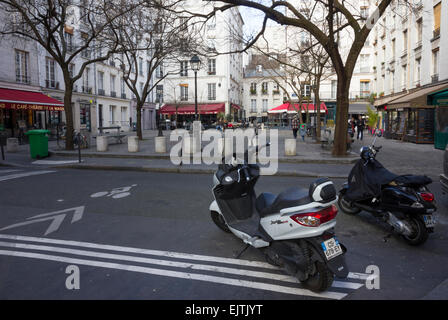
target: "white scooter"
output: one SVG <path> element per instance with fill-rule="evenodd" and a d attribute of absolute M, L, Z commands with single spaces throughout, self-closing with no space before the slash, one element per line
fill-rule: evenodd
<path fill-rule="evenodd" d="M 257 197 L 253 189 L 259 177 L 260 169 L 257 164 L 248 164 L 248 152 L 246 150 L 243 163 L 221 164 L 214 176 L 213 194 L 215 199 L 210 206 L 211 217 L 215 224 L 222 230 L 233 234 L 247 244 L 246 249 L 251 246 L 262 250 L 268 262 L 280 267 L 290 274 L 298 278 L 308 289 L 318 292 L 324 291 L 331 286 L 335 275 L 340 278 L 346 278 L 348 274 L 348 269 L 345 263 L 344 255 L 347 250 L 337 239 L 334 233 L 336 222 L 335 218 L 338 212 L 336 207 L 337 197 L 333 182 L 325 178 L 317 179 L 306 189 L 296 187 L 288 189 L 276 196 L 271 193 L 262 193 Z"/>

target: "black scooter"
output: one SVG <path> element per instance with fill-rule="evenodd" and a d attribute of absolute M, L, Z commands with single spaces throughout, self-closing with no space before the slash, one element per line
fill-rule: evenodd
<path fill-rule="evenodd" d="M 363 209 L 390 225 L 393 231 L 401 235 L 409 245 L 422 245 L 427 240 L 429 233 L 433 233 L 436 222 L 432 214 L 437 210 L 434 196 L 427 187 L 432 181 L 428 176 L 405 175 L 398 176 L 385 169 L 375 158 L 381 147 L 375 147 L 376 136 L 371 146 L 361 148 L 361 158 L 355 165 L 349 175 L 348 180 L 339 192 L 338 206 L 344 213 L 353 215 L 358 213 Z"/>

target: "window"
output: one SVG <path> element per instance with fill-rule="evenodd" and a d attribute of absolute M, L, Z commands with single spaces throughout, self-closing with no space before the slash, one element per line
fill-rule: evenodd
<path fill-rule="evenodd" d="M 110 93 L 112 97 L 115 97 L 116 95 L 115 82 L 116 76 L 114 75 L 110 75 L 110 91 L 111 91 Z"/>
<path fill-rule="evenodd" d="M 71 33 L 65 32 L 64 33 L 64 37 L 66 48 L 67 51 L 70 52 L 73 50 L 73 35 Z"/>
<path fill-rule="evenodd" d="M 156 77 L 158 78 L 162 78 L 163 76 L 164 71 L 163 68 L 163 64 L 161 63 L 158 67 L 157 65 L 156 72 Z"/>
<path fill-rule="evenodd" d="M 127 107 L 121 107 L 121 120 L 122 124 L 126 123 L 127 121 Z"/>
<path fill-rule="evenodd" d="M 308 99 L 311 95 L 311 85 L 307 84 L 304 84 L 302 87 L 302 96 L 304 97 L 308 97 Z"/>
<path fill-rule="evenodd" d="M 257 112 L 256 99 L 251 99 L 251 111 L 252 113 L 256 113 Z"/>
<path fill-rule="evenodd" d="M 367 98 L 370 94 L 370 82 L 367 80 L 360 80 L 360 98 Z"/>
<path fill-rule="evenodd" d="M 163 85 L 157 85 L 156 88 L 156 101 L 154 102 L 158 103 L 162 103 L 163 101 Z"/>
<path fill-rule="evenodd" d="M 56 87 L 55 76 L 55 61 L 52 59 L 47 57 L 46 60 L 46 87 L 49 88 L 54 88 Z"/>
<path fill-rule="evenodd" d="M 211 75 L 216 75 L 216 59 L 208 59 L 208 74 Z"/>
<path fill-rule="evenodd" d="M 188 85 L 182 85 L 181 83 L 180 88 L 181 98 L 180 96 L 181 101 L 188 101 Z"/>
<path fill-rule="evenodd" d="M 99 71 L 98 74 L 98 93 L 99 95 L 103 95 L 105 94 L 104 89 L 104 73 Z"/>
<path fill-rule="evenodd" d="M 403 65 L 402 68 L 402 90 L 405 90 L 406 89 L 407 75 L 407 65 Z"/>
<path fill-rule="evenodd" d="M 392 59 L 393 60 L 395 60 L 396 52 L 396 39 L 392 39 L 391 43 Z"/>
<path fill-rule="evenodd" d="M 369 72 L 370 70 L 370 66 L 369 61 L 370 55 L 368 54 L 362 54 L 361 53 L 359 62 L 360 60 L 359 66 L 360 68 L 360 72 Z"/>
<path fill-rule="evenodd" d="M 360 13 L 361 19 L 366 20 L 367 20 L 369 12 L 369 7 L 364 6 L 360 8 Z"/>
<path fill-rule="evenodd" d="M 415 60 L 415 72 L 416 72 L 415 76 L 415 80 L 416 86 L 418 86 L 420 85 L 421 77 L 421 58 Z"/>
<path fill-rule="evenodd" d="M 188 76 L 188 61 L 181 61 L 180 64 L 180 76 Z"/>
<path fill-rule="evenodd" d="M 268 92 L 268 84 L 267 82 L 263 82 L 262 85 L 262 94 L 267 94 Z"/>
<path fill-rule="evenodd" d="M 214 16 L 208 20 L 207 23 L 207 30 L 215 30 L 216 28 L 216 17 Z"/>
<path fill-rule="evenodd" d="M 142 76 L 143 76 L 143 59 L 141 58 L 139 58 L 139 62 L 138 66 L 139 70 L 139 75 Z"/>
<path fill-rule="evenodd" d="M 406 30 L 404 31 L 403 32 L 403 54 L 404 56 L 407 52 L 408 42 L 408 31 Z"/>
<path fill-rule="evenodd" d="M 433 62 L 432 69 L 432 82 L 437 82 L 438 80 L 439 66 L 438 68 L 439 58 L 439 50 L 437 49 L 438 50 L 434 50 L 432 56 L 432 64 Z"/>
<path fill-rule="evenodd" d="M 263 99 L 262 102 L 262 112 L 267 112 L 268 110 L 268 99 Z"/>
<path fill-rule="evenodd" d="M 90 58 L 90 52 L 88 46 L 82 51 L 81 56 L 84 58 Z M 88 39 L 88 35 L 84 33 L 82 33 L 81 36 L 83 43 L 84 44 L 81 46 L 86 46 L 87 44 Z"/>
<path fill-rule="evenodd" d="M 337 91 L 337 80 L 332 80 L 331 83 L 331 97 L 332 99 L 336 99 Z"/>
<path fill-rule="evenodd" d="M 422 32 L 423 28 L 422 17 L 421 19 L 417 21 L 416 29 L 417 33 L 417 46 L 420 46 L 422 41 Z"/>
<path fill-rule="evenodd" d="M 256 93 L 256 83 L 251 83 L 250 86 L 250 94 L 255 95 Z"/>
<path fill-rule="evenodd" d="M 20 83 L 29 83 L 28 70 L 29 60 L 29 56 L 28 52 L 21 51 L 16 49 L 15 54 L 15 59 L 16 77 L 16 81 Z"/>
<path fill-rule="evenodd" d="M 442 2 L 440 2 L 433 8 L 434 18 L 434 38 L 438 37 L 440 34 L 440 30 L 441 12 L 441 6 Z"/>
<path fill-rule="evenodd" d="M 75 68 L 75 64 L 71 63 L 68 68 L 69 68 L 69 74 L 72 79 L 74 76 Z"/>
<path fill-rule="evenodd" d="M 90 93 L 89 80 L 89 78 L 90 68 L 86 67 L 83 74 L 83 90 L 81 90 L 85 93 Z"/>
<path fill-rule="evenodd" d="M 208 100 L 216 100 L 216 83 L 208 83 Z"/>
<path fill-rule="evenodd" d="M 121 98 L 125 99 L 126 97 L 125 85 L 125 81 L 124 78 L 121 78 L 120 82 L 121 92 Z"/>
<path fill-rule="evenodd" d="M 111 105 L 110 107 L 109 105 L 109 119 L 110 124 L 114 124 L 115 120 L 115 106 Z"/>

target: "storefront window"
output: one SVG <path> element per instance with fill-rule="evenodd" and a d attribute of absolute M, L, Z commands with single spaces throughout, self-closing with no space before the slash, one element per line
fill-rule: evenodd
<path fill-rule="evenodd" d="M 415 135 L 416 121 L 416 111 L 414 110 L 409 110 L 408 113 L 407 128 L 406 133 L 409 135 Z"/>
<path fill-rule="evenodd" d="M 91 129 L 90 108 L 90 105 L 88 104 L 80 104 L 80 121 L 81 129 L 85 129 L 89 131 L 90 133 Z"/>

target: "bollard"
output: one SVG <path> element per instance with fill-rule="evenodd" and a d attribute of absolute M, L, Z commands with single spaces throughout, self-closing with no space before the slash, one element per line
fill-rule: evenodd
<path fill-rule="evenodd" d="M 108 143 L 107 136 L 97 136 L 97 151 L 102 152 L 106 152 L 108 149 Z"/>
<path fill-rule="evenodd" d="M 288 156 L 296 156 L 296 139 L 285 139 L 285 155 Z"/>
<path fill-rule="evenodd" d="M 158 136 L 156 137 L 155 138 L 155 152 L 158 153 L 166 153 L 166 137 L 164 136 Z"/>
<path fill-rule="evenodd" d="M 7 145 L 6 143 L 7 149 L 6 147 L 7 152 L 11 152 L 11 153 L 20 151 L 19 150 L 19 143 L 17 138 L 8 138 L 7 141 Z"/>
<path fill-rule="evenodd" d="M 138 152 L 139 150 L 139 143 L 138 136 L 129 136 L 128 139 L 128 152 Z"/>

